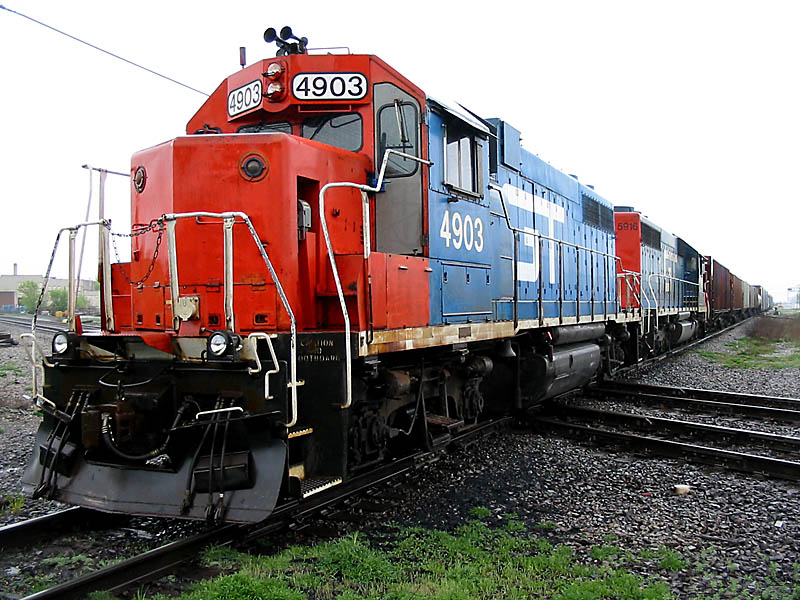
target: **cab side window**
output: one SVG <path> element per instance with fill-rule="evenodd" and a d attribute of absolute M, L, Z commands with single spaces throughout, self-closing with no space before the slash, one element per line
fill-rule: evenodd
<path fill-rule="evenodd" d="M 379 146 L 375 161 L 382 162 L 386 150 L 390 149 L 414 156 L 419 156 L 418 124 L 418 115 L 416 106 L 409 102 L 396 99 L 391 103 L 382 105 L 378 110 Z M 419 162 L 391 154 L 387 162 L 386 177 L 400 177 L 412 175 L 416 172 Z"/>
<path fill-rule="evenodd" d="M 451 122 L 444 125 L 444 154 L 445 162 L 444 169 L 445 185 L 460 191 L 475 195 L 480 195 L 482 187 L 483 154 L 481 141 L 467 128 L 461 126 L 457 123 Z"/>

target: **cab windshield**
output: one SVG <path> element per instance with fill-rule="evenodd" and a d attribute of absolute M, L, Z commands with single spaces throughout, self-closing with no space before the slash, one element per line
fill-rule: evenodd
<path fill-rule="evenodd" d="M 361 149 L 363 141 L 363 126 L 361 114 L 356 113 L 325 115 L 312 117 L 303 121 L 301 131 L 302 137 L 351 151 L 357 151 Z"/>
<path fill-rule="evenodd" d="M 357 113 L 346 113 L 344 114 L 322 115 L 307 118 L 300 123 L 287 121 L 262 122 L 243 125 L 237 129 L 237 133 L 267 133 L 274 132 L 290 134 L 297 134 L 299 129 L 299 136 L 350 151 L 359 151 L 363 144 L 363 121 L 361 115 Z"/>

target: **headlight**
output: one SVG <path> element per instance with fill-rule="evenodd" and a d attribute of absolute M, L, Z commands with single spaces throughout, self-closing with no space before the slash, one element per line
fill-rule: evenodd
<path fill-rule="evenodd" d="M 66 352 L 69 348 L 70 344 L 70 340 L 68 335 L 64 332 L 60 332 L 55 335 L 52 341 L 52 349 L 54 354 L 62 354 Z"/>
<path fill-rule="evenodd" d="M 224 332 L 215 332 L 208 338 L 207 347 L 209 355 L 216 357 L 221 357 L 228 351 L 231 344 L 230 337 Z"/>
<path fill-rule="evenodd" d="M 207 339 L 207 355 L 209 359 L 221 359 L 232 360 L 236 359 L 238 351 L 241 349 L 241 338 L 237 334 L 224 330 L 212 332 Z"/>

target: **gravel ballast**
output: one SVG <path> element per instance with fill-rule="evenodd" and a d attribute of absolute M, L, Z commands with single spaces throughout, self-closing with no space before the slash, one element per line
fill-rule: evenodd
<path fill-rule="evenodd" d="M 800 488 L 792 483 L 689 464 L 677 460 L 643 457 L 586 446 L 574 441 L 515 429 L 487 438 L 468 449 L 442 456 L 438 461 L 423 468 L 407 488 L 399 511 L 355 527 L 368 535 L 384 531 L 382 522 L 388 519 L 398 524 L 450 530 L 468 521 L 474 507 L 487 507 L 499 524 L 509 514 L 516 514 L 529 533 L 575 549 L 577 561 L 602 562 L 593 548 L 614 546 L 637 557 L 627 567 L 637 574 L 666 581 L 677 598 L 729 597 L 734 598 L 758 597 L 764 589 L 786 590 L 794 583 L 800 533 Z M 800 368 L 780 371 L 738 371 L 721 366 L 691 352 L 653 366 L 640 375 L 641 382 L 800 397 Z M 34 429 L 39 421 L 30 408 L 9 402 L 8 393 L 23 393 L 29 382 L 25 375 L 13 384 L 0 378 L 0 429 L 0 480 L 4 493 L 17 494 L 19 476 L 30 451 Z M 665 569 L 646 552 L 666 547 L 682 556 L 681 568 Z M 32 516 L 54 504 L 28 500 L 16 515 L 3 514 L 1 523 Z M 724 351 L 726 342 L 746 334 L 742 326 L 704 345 L 703 349 Z M 0 361 L 17 360 L 24 365 L 20 347 L 1 347 Z M 689 485 L 691 490 L 687 495 L 675 495 L 674 485 Z M 141 548 L 141 534 L 134 534 L 129 543 L 130 549 Z M 118 542 L 108 558 L 120 555 Z"/>

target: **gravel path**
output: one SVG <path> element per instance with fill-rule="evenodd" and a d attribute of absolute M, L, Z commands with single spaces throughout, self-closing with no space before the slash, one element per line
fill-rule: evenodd
<path fill-rule="evenodd" d="M 469 520 L 471 508 L 488 507 L 499 522 L 506 514 L 515 513 L 531 533 L 574 548 L 580 560 L 615 564 L 615 546 L 630 554 L 626 567 L 642 575 L 666 581 L 678 598 L 755 598 L 767 590 L 776 593 L 770 597 L 793 597 L 784 591 L 795 581 L 795 565 L 800 559 L 800 488 L 794 484 L 723 471 L 667 459 L 647 458 L 595 449 L 570 440 L 537 435 L 524 431 L 509 431 L 423 468 L 406 490 L 406 499 L 390 520 L 403 525 L 450 529 Z M 652 366 L 640 379 L 646 382 L 800 397 L 800 369 L 777 371 L 735 371 L 710 362 L 693 352 Z M 17 489 L 16 478 L 27 457 L 37 419 L 26 407 L 0 406 L 0 482 L 4 491 Z M 682 555 L 682 568 L 664 569 L 651 551 L 670 548 Z M 46 503 L 27 501 L 18 515 L 2 515 L 0 523 L 25 517 L 47 508 Z M 24 378 L 18 384 L 0 380 L 0 404 L 12 393 L 21 393 L 28 384 Z M 725 342 L 745 334 L 743 327 L 706 344 L 704 349 L 725 350 Z M 21 350 L 0 347 L 1 364 L 22 359 Z M 357 527 L 367 535 L 384 531 L 380 518 Z M 673 485 L 690 484 L 691 492 L 683 497 L 674 494 Z M 604 544 L 609 551 L 600 557 L 595 550 Z M 132 549 L 137 543 L 136 537 L 128 543 Z M 110 558 L 118 554 L 118 544 Z"/>

